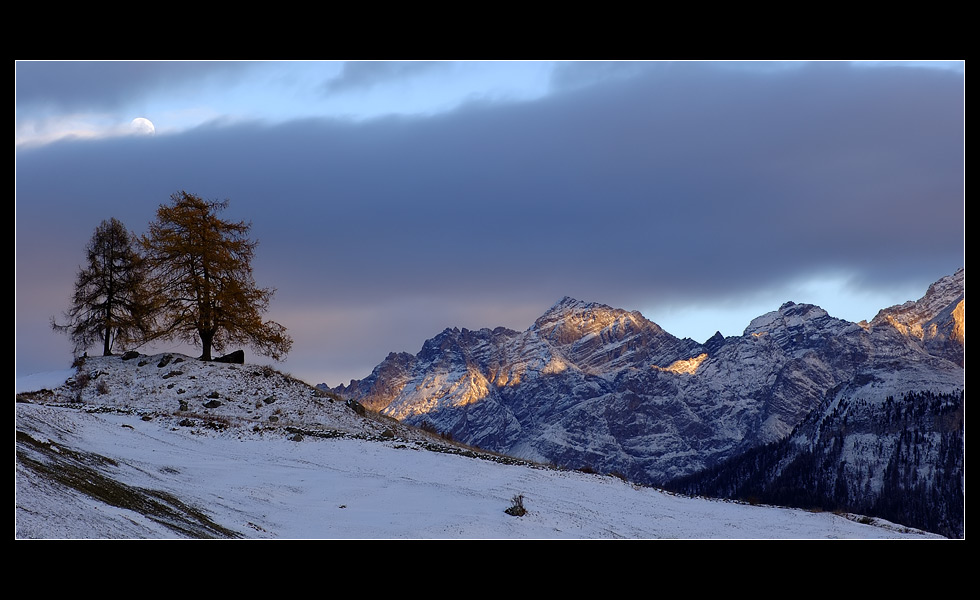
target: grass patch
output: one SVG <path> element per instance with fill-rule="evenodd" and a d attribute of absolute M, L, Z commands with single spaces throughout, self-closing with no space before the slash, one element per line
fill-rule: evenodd
<path fill-rule="evenodd" d="M 202 511 L 185 504 L 168 492 L 127 485 L 116 480 L 99 469 L 118 465 L 111 459 L 95 454 L 78 452 L 61 446 L 39 441 L 21 431 L 16 431 L 17 448 L 16 456 L 19 463 L 47 480 L 79 492 L 109 505 L 133 511 L 181 535 L 193 538 L 240 538 L 239 533 L 215 523 Z"/>

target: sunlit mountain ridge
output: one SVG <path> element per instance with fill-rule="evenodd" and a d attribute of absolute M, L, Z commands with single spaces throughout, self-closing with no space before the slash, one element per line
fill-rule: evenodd
<path fill-rule="evenodd" d="M 936 282 L 921 299 L 882 310 L 871 323 L 855 323 L 834 317 L 818 306 L 785 302 L 779 309 L 753 319 L 741 336 L 715 336 L 703 343 L 675 337 L 638 313 L 566 297 L 556 303 L 523 332 L 506 329 L 447 329 L 425 343 L 418 355 L 392 354 L 367 377 L 331 391 L 407 423 L 428 426 L 456 439 L 488 450 L 568 467 L 620 474 L 632 480 L 656 485 L 712 467 L 760 446 L 784 439 L 829 396 L 879 400 L 919 392 L 957 394 L 966 386 L 963 367 L 965 268 Z"/>

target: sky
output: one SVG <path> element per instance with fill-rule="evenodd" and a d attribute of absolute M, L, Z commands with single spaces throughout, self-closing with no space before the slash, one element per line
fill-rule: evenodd
<path fill-rule="evenodd" d="M 71 362 L 72 342 L 49 326 L 66 312 L 85 246 L 101 221 L 115 217 L 136 235 L 145 233 L 159 206 L 182 190 L 213 200 L 230 200 L 222 218 L 252 222 L 255 283 L 276 290 L 266 317 L 285 326 L 296 343 L 281 364 L 246 351 L 247 362 L 269 364 L 313 384 L 335 385 L 364 377 L 391 352 L 414 352 L 446 327 L 526 329 L 564 295 L 638 312 L 676 336 L 703 341 L 715 333 L 740 335 L 751 320 L 789 301 L 818 304 L 833 316 L 853 321 L 872 319 L 879 309 L 921 297 L 931 283 L 965 265 L 964 61 L 718 61 L 436 61 L 85 62 L 20 61 L 15 64 L 15 344 L 17 376 L 63 368 Z M 142 352 L 200 350 L 161 343 Z"/>

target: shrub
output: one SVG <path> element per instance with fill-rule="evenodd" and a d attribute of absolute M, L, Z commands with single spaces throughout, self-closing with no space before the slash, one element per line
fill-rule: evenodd
<path fill-rule="evenodd" d="M 76 375 L 75 380 L 76 388 L 80 390 L 87 387 L 91 381 L 91 376 L 89 372 L 81 371 Z"/>
<path fill-rule="evenodd" d="M 524 497 L 521 493 L 512 497 L 512 505 L 505 510 L 505 513 L 515 516 L 524 516 L 527 512 L 523 504 Z"/>

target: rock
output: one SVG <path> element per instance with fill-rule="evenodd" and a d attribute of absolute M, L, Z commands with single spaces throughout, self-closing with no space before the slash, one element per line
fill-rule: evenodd
<path fill-rule="evenodd" d="M 244 350 L 238 350 L 227 354 L 213 359 L 214 362 L 226 363 L 239 364 L 244 364 Z"/>

